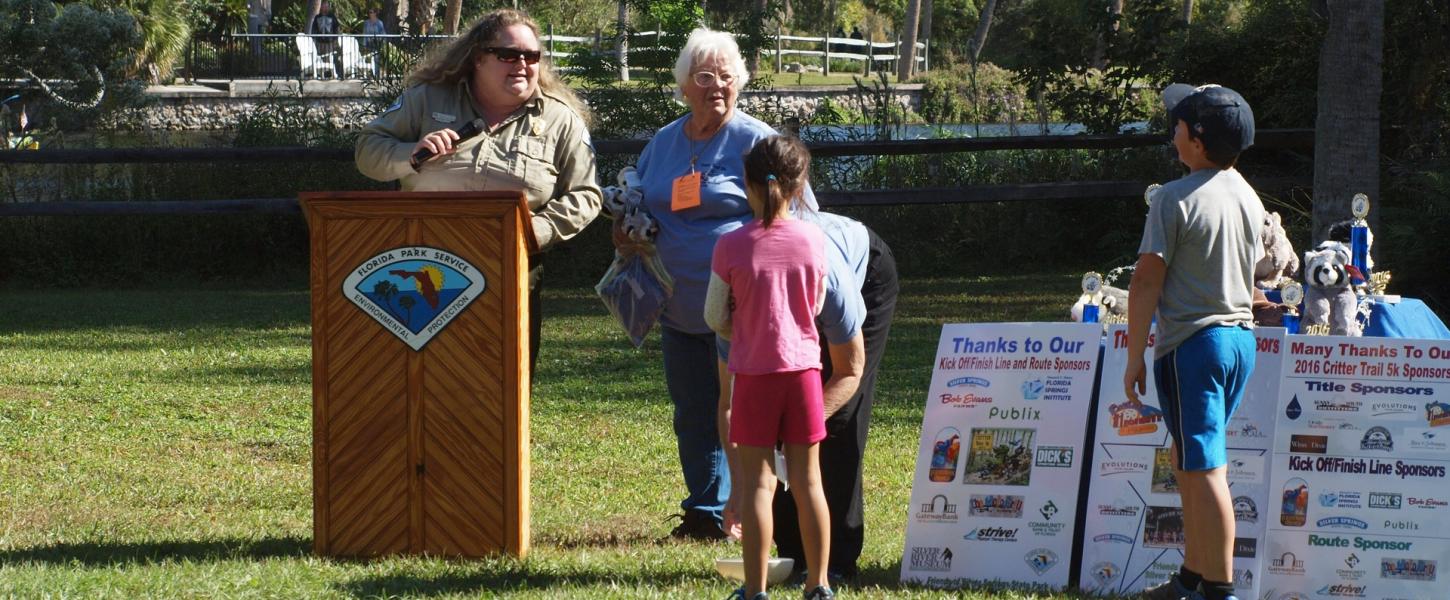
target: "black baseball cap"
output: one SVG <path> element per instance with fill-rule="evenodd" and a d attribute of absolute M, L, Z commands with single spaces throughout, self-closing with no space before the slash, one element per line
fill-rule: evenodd
<path fill-rule="evenodd" d="M 1165 107 L 1171 119 L 1171 126 L 1176 126 L 1176 120 L 1183 120 L 1210 151 L 1216 150 L 1222 154 L 1238 154 L 1254 144 L 1255 126 L 1253 113 L 1247 101 L 1234 90 L 1218 85 L 1210 84 L 1196 87 L 1185 84 L 1175 83 L 1168 86 L 1161 92 Z"/>

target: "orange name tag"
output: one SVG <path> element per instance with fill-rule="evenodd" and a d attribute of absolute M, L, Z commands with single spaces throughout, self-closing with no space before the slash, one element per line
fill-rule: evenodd
<path fill-rule="evenodd" d="M 672 186 L 671 211 L 680 211 L 699 206 L 701 202 L 700 194 L 701 182 L 701 174 L 697 172 L 692 172 L 686 175 L 674 179 Z"/>

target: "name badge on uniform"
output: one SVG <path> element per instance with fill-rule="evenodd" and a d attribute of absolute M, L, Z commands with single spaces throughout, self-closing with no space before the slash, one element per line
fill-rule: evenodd
<path fill-rule="evenodd" d="M 671 211 L 681 211 L 699 206 L 701 202 L 700 192 L 701 184 L 701 173 L 697 170 L 673 180 L 671 200 Z"/>
<path fill-rule="evenodd" d="M 457 118 L 455 115 L 437 112 L 432 112 L 432 118 L 436 121 L 442 123 L 453 123 Z"/>

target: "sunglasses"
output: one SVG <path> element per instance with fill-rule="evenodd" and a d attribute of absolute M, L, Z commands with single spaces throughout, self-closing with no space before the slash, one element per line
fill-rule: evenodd
<path fill-rule="evenodd" d="M 515 63 L 522 59 L 529 64 L 537 64 L 541 59 L 542 55 L 542 51 L 529 51 L 503 47 L 487 47 L 482 49 L 482 52 L 495 55 L 499 61 L 506 63 Z"/>
<path fill-rule="evenodd" d="M 693 74 L 693 80 L 695 84 L 701 87 L 713 87 L 717 80 L 723 85 L 730 86 L 734 83 L 736 76 L 730 73 L 722 73 L 718 74 L 707 71 L 700 71 Z"/>

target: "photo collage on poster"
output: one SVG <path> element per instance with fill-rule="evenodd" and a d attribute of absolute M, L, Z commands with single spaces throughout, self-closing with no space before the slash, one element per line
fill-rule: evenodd
<path fill-rule="evenodd" d="M 1127 364 L 1126 325 L 1109 326 L 1102 367 L 1087 506 L 1080 587 L 1089 593 L 1130 595 L 1167 580 L 1183 564 L 1184 518 L 1173 469 L 1170 440 L 1157 399 L 1151 367 L 1148 372 L 1147 393 L 1136 403 L 1129 401 L 1121 384 Z M 1284 329 L 1259 327 L 1256 331 L 1256 367 L 1246 390 L 1244 400 L 1229 423 L 1227 468 L 1235 518 L 1233 575 L 1236 592 L 1244 598 L 1256 597 L 1261 576 L 1260 555 L 1265 524 L 1259 510 L 1268 502 L 1267 459 L 1272 444 L 1273 398 L 1277 398 Z M 1153 348 L 1147 348 L 1145 362 L 1151 366 Z"/>
<path fill-rule="evenodd" d="M 981 324 L 944 326 L 934 366 L 912 494 L 901 575 L 903 580 L 937 587 L 957 587 L 970 580 L 1011 582 L 1063 587 L 1067 584 L 1079 485 L 1084 429 L 1096 370 L 1101 329 L 1097 324 Z"/>

